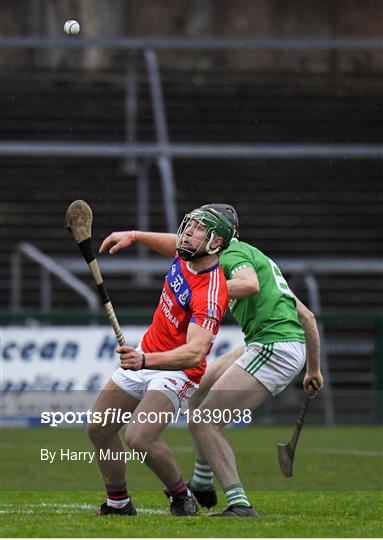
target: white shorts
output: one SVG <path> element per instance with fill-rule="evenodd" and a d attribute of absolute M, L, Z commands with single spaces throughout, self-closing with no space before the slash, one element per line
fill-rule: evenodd
<path fill-rule="evenodd" d="M 199 386 L 189 379 L 183 371 L 170 371 L 143 369 L 138 371 L 124 370 L 120 367 L 115 370 L 112 376 L 112 380 L 123 390 L 140 401 L 148 390 L 157 390 L 168 396 L 174 406 L 175 412 L 181 407 L 182 410 L 186 408 L 188 400 Z"/>
<path fill-rule="evenodd" d="M 305 344 L 300 342 L 276 342 L 269 344 L 263 344 L 255 342 L 247 346 L 243 354 L 234 362 L 251 374 L 269 390 L 273 396 L 279 394 L 301 371 L 305 364 L 306 351 Z"/>

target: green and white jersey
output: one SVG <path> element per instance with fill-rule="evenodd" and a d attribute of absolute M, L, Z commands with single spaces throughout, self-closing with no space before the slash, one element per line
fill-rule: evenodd
<path fill-rule="evenodd" d="M 265 344 L 276 342 L 294 341 L 305 342 L 303 329 L 299 321 L 294 296 L 277 265 L 258 249 L 244 242 L 233 239 L 228 247 L 220 257 L 219 261 L 227 279 L 231 279 L 235 272 L 245 268 L 253 268 L 258 276 L 260 290 L 258 294 L 230 301 L 230 309 L 234 318 L 240 326 L 245 335 L 245 341 L 247 345 L 254 342 Z"/>

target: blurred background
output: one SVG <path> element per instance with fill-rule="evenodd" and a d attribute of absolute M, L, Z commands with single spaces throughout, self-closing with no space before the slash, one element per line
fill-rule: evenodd
<path fill-rule="evenodd" d="M 31 397 L 23 401 L 29 390 L 50 394 L 61 391 L 73 404 L 72 390 L 96 390 L 115 366 L 114 339 L 86 265 L 63 226 L 66 208 L 74 199 L 85 199 L 94 212 L 93 239 L 97 248 L 105 236 L 115 230 L 142 229 L 174 232 L 185 211 L 209 202 L 226 202 L 235 206 L 239 214 L 241 239 L 255 245 L 278 263 L 296 294 L 317 314 L 322 336 L 322 365 L 328 386 L 312 407 L 312 423 L 381 423 L 383 418 L 383 190 L 382 177 L 383 3 L 379 0 L 113 0 L 2 0 L 0 8 L 0 131 L 0 205 L 2 364 L 3 418 L 4 422 L 33 421 Z M 98 257 L 114 307 L 131 343 L 138 342 L 156 307 L 168 262 L 136 246 L 122 254 Z M 282 423 L 294 420 L 301 397 L 301 378 L 257 415 L 260 423 Z M 241 342 L 241 334 L 228 314 L 212 356 L 216 356 Z M 79 36 L 67 36 L 62 28 L 67 19 L 77 19 L 82 27 Z"/>

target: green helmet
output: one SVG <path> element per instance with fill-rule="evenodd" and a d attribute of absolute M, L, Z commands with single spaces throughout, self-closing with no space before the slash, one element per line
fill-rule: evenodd
<path fill-rule="evenodd" d="M 235 233 L 235 226 L 221 213 L 212 208 L 205 209 L 199 208 L 185 215 L 181 223 L 177 232 L 177 251 L 180 257 L 186 260 L 219 253 L 227 248 Z M 191 244 L 196 233 L 203 228 L 205 229 L 205 234 L 194 247 Z M 214 248 L 210 247 L 217 237 L 222 238 L 221 244 Z M 189 226 L 193 220 L 197 222 L 197 225 L 190 234 Z M 201 247 L 205 240 L 208 240 L 205 249 L 201 252 Z"/>
<path fill-rule="evenodd" d="M 207 204 L 200 207 L 204 210 L 208 209 L 212 209 L 217 211 L 225 216 L 233 225 L 235 229 L 235 237 L 238 238 L 239 236 L 239 221 L 237 213 L 235 209 L 232 205 L 225 203 L 210 203 L 212 204 Z"/>

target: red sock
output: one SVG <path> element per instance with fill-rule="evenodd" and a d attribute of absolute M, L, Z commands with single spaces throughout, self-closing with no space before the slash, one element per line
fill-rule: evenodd
<path fill-rule="evenodd" d="M 107 497 L 107 502 L 108 506 L 111 506 L 116 508 L 120 508 L 128 503 L 130 499 L 129 495 L 128 495 L 126 483 L 117 486 L 115 485 L 106 485 Z"/>
<path fill-rule="evenodd" d="M 167 487 L 167 489 L 169 496 L 174 497 L 186 491 L 187 491 L 187 487 L 183 479 L 182 478 L 175 484 Z"/>

